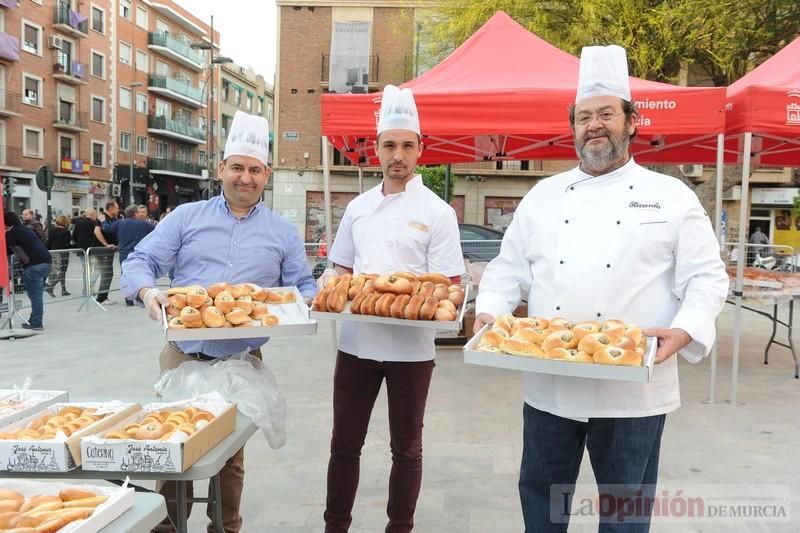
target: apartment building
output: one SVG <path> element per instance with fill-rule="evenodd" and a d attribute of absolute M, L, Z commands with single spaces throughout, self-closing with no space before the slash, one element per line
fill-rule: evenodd
<path fill-rule="evenodd" d="M 207 52 L 191 45 L 209 45 L 212 41 L 209 26 L 170 0 L 115 0 L 111 46 L 114 50 L 115 64 L 114 92 L 112 103 L 115 114 L 113 148 L 116 176 L 121 185 L 123 202 L 146 203 L 152 215 L 158 215 L 165 207 L 200 199 L 208 183 L 208 105 L 211 92 Z M 215 32 L 213 44 L 219 43 L 219 36 Z"/>
<path fill-rule="evenodd" d="M 105 201 L 112 193 L 111 175 L 109 86 L 105 77 L 93 74 L 109 71 L 109 55 L 105 52 L 93 62 L 93 50 L 106 51 L 109 43 L 103 34 L 92 30 L 91 9 L 95 6 L 108 10 L 108 3 L 101 0 L 92 3 L 62 0 L 2 0 L 0 4 L 0 175 L 7 184 L 4 194 L 5 207 L 19 212 L 28 207 L 45 213 L 47 194 L 36 186 L 34 176 L 39 167 L 47 165 L 55 175 L 52 193 L 52 207 L 55 214 L 75 214 L 85 208 Z"/>
<path fill-rule="evenodd" d="M 402 84 L 432 66 L 425 56 L 427 46 L 417 44 L 430 38 L 425 26 L 435 1 L 415 0 L 278 0 L 278 62 L 276 78 L 275 157 L 273 176 L 273 209 L 294 223 L 307 242 L 317 242 L 324 231 L 324 214 L 320 117 L 320 95 L 326 92 L 368 93 L 381 91 L 386 84 Z M 505 229 L 522 197 L 542 177 L 551 174 L 566 166 L 558 162 L 493 161 L 466 165 L 452 165 L 456 177 L 451 203 L 460 221 Z M 364 168 L 362 180 L 358 176 L 358 169 L 334 149 L 330 148 L 333 231 L 335 230 L 348 202 L 360 192 L 378 184 L 382 177 L 379 168 Z"/>
<path fill-rule="evenodd" d="M 269 161 L 272 165 L 273 128 L 274 92 L 272 84 L 266 81 L 263 76 L 254 72 L 252 68 L 230 63 L 221 65 L 220 74 L 219 114 L 220 118 L 217 136 L 218 141 L 217 146 L 221 157 L 224 152 L 225 142 L 235 113 L 239 110 L 266 118 L 269 123 L 270 137 L 270 148 Z"/>

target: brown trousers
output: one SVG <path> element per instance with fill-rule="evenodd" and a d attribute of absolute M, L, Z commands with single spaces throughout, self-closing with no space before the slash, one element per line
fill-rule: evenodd
<path fill-rule="evenodd" d="M 382 362 L 364 359 L 338 351 L 334 378 L 333 407 L 333 427 L 330 457 L 327 476 L 327 498 L 324 516 L 326 533 L 347 533 L 352 520 L 352 510 L 359 479 L 361 449 L 364 443 L 372 410 L 383 380 L 386 379 L 392 464 L 389 483 L 386 533 L 407 533 L 413 529 L 415 510 L 422 480 L 422 439 L 423 419 L 430 382 L 435 364 L 433 360 L 418 362 Z"/>
<path fill-rule="evenodd" d="M 238 533 L 242 525 L 242 519 L 239 512 L 244 479 L 243 457 L 243 447 L 228 460 L 220 472 L 220 481 L 222 501 L 222 519 L 225 533 Z M 161 372 L 178 367 L 183 362 L 197 360 L 182 353 L 168 343 L 161 352 L 159 360 Z M 156 489 L 166 498 L 169 516 L 174 520 L 176 516 L 176 506 L 175 501 L 177 489 L 177 483 L 168 481 L 164 482 L 158 481 Z M 174 533 L 175 531 L 168 519 L 166 519 L 153 530 L 158 533 Z M 193 494 L 193 483 L 190 481 L 185 483 L 187 498 L 191 498 Z M 210 520 L 212 516 L 212 506 L 209 502 L 205 511 Z M 191 514 L 192 505 L 190 501 L 187 505 L 187 517 Z M 261 354 L 260 350 L 255 350 L 251 354 L 261 359 Z M 209 533 L 215 533 L 213 526 L 209 524 L 208 529 Z M 211 496 L 209 487 L 209 497 Z"/>

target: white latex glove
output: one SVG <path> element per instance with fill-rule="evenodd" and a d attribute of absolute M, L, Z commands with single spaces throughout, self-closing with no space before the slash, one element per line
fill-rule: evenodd
<path fill-rule="evenodd" d="M 161 321 L 162 317 L 162 313 L 161 306 L 169 306 L 169 300 L 164 292 L 157 288 L 150 288 L 145 294 L 142 299 L 144 306 L 148 313 L 149 318 L 155 321 Z"/>
<path fill-rule="evenodd" d="M 319 290 L 323 290 L 325 287 L 328 281 L 340 275 L 334 270 L 327 267 L 318 279 L 317 279 L 316 283 Z"/>

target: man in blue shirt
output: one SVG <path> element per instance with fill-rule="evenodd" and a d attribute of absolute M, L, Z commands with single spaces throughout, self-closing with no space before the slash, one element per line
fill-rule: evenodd
<path fill-rule="evenodd" d="M 137 205 L 130 205 L 125 208 L 124 212 L 125 218 L 113 220 L 107 219 L 101 215 L 97 215 L 102 221 L 102 231 L 106 233 L 116 235 L 118 243 L 118 248 L 120 265 L 122 265 L 129 255 L 134 249 L 138 243 L 154 229 L 154 225 L 146 220 L 146 210 L 142 214 Z M 133 306 L 134 304 L 131 299 L 126 298 L 126 305 Z"/>
<path fill-rule="evenodd" d="M 316 286 L 307 261 L 304 246 L 295 229 L 289 222 L 269 210 L 262 202 L 262 194 L 268 180 L 268 125 L 264 118 L 236 112 L 226 145 L 225 157 L 217 169 L 222 182 L 222 194 L 211 199 L 179 206 L 139 243 L 124 263 L 120 287 L 124 295 L 143 303 L 152 319 L 161 320 L 161 305 L 169 304 L 166 295 L 154 286 L 157 279 L 174 267 L 173 285 L 182 286 L 195 284 L 206 286 L 222 281 L 232 284 L 251 282 L 265 287 L 297 286 L 304 298 L 309 299 L 316 293 Z M 191 360 L 211 361 L 247 351 L 260 358 L 260 348 L 268 338 L 216 341 L 192 341 L 168 343 L 160 355 L 161 372 Z M 242 522 L 239 510 L 243 481 L 243 450 L 239 450 L 221 471 L 222 513 L 226 533 L 239 532 Z M 175 483 L 160 483 L 158 489 L 168 500 L 175 495 Z M 175 531 L 166 521 L 155 529 L 160 532 Z M 168 505 L 170 516 L 175 516 L 175 506 Z M 186 490 L 191 495 L 191 483 Z"/>

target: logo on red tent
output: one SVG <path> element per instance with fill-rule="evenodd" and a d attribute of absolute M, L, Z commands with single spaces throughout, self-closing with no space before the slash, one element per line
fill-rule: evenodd
<path fill-rule="evenodd" d="M 800 126 L 800 103 L 793 102 L 786 105 L 787 120 L 786 125 L 796 125 Z M 792 89 L 787 92 L 787 96 L 791 98 L 800 98 L 800 89 Z"/>

